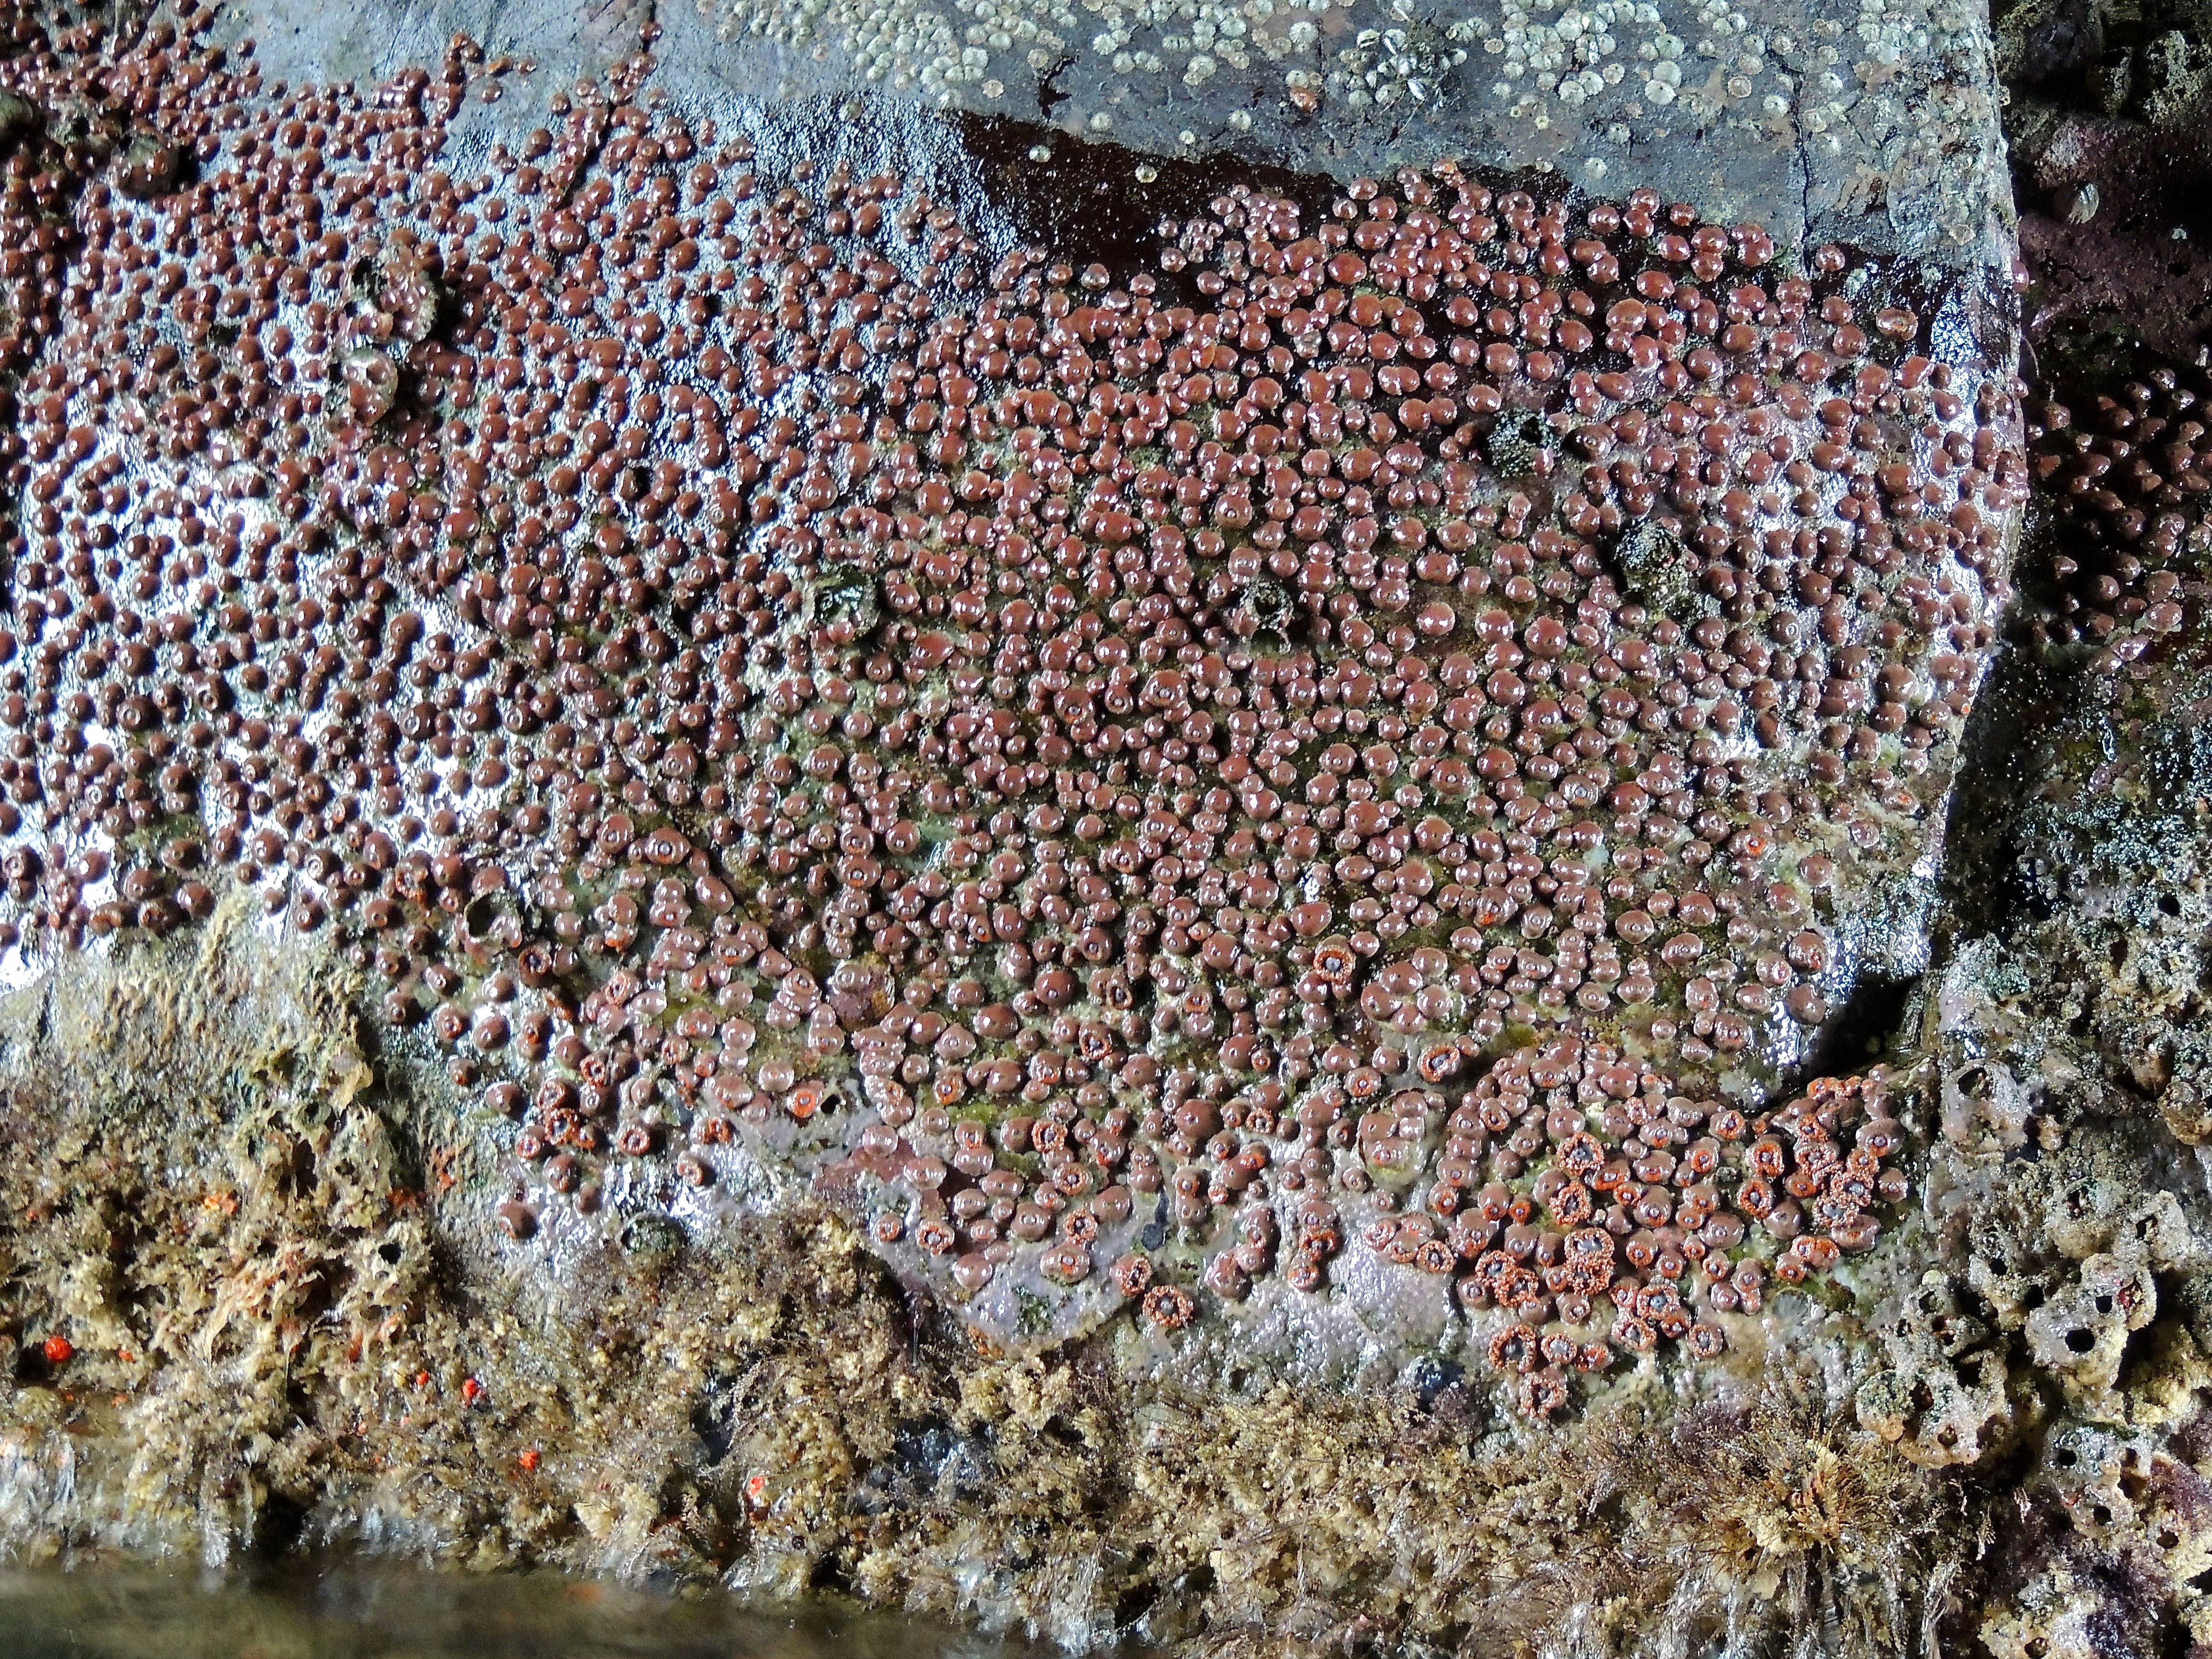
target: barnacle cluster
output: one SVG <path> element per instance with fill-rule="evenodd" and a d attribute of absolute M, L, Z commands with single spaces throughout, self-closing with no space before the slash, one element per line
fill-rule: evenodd
<path fill-rule="evenodd" d="M 2007 583 L 2006 530 L 2025 483 L 2009 375 L 1930 357 L 1929 320 L 1838 247 L 1785 260 L 1757 226 L 1711 224 L 1650 194 L 1574 205 L 1449 168 L 1354 184 L 1315 209 L 1239 185 L 1164 220 L 1151 269 L 1115 270 L 964 219 L 923 178 L 800 163 L 767 177 L 744 137 L 638 94 L 649 58 L 555 99 L 551 125 L 469 167 L 444 149 L 445 128 L 483 66 L 469 44 L 375 90 L 260 88 L 247 50 L 207 46 L 191 12 L 98 59 L 41 42 L 0 64 L 0 89 L 43 110 L 92 109 L 106 143 L 27 132 L 5 161 L 10 627 L 0 638 L 6 942 L 17 956 L 175 932 L 247 883 L 274 926 L 331 938 L 512 1137 L 497 1212 L 521 1250 L 637 1211 L 714 1215 L 763 1164 L 809 1176 L 903 1270 L 1006 1346 L 1057 1340 L 1133 1302 L 1162 1330 L 1254 1297 L 1373 1297 L 1400 1278 L 1451 1282 L 1489 1355 L 1540 1413 L 1621 1347 L 1715 1354 L 1766 1291 L 1866 1246 L 1902 1188 L 1885 1077 L 1777 1091 L 1866 964 L 1860 908 L 1924 853 Z"/>
<path fill-rule="evenodd" d="M 1986 22 L 1965 10 L 1890 0 L 1804 9 L 1769 17 L 1717 0 L 1507 0 L 1495 8 L 1420 4 L 1410 0 L 696 0 L 733 55 L 764 40 L 859 83 L 970 110 L 1043 112 L 1077 131 L 1114 132 L 1117 112 L 1152 142 L 1191 151 L 1207 136 L 1295 125 L 1316 117 L 1402 123 L 1446 106 L 1474 111 L 1513 143 L 1557 128 L 1583 128 L 1583 168 L 1594 182 L 1628 143 L 1723 125 L 1762 143 L 1804 138 L 1825 157 L 1867 144 L 1873 110 L 1911 135 L 1921 168 L 1966 139 L 1990 56 Z M 1924 64 L 1941 94 L 1905 98 L 1892 82 Z M 1073 68 L 1073 89 L 1057 84 Z"/>
<path fill-rule="evenodd" d="M 1351 46 L 1337 53 L 1339 65 L 1322 82 L 1352 108 L 1376 107 L 1386 111 L 1401 106 L 1424 106 L 1443 96 L 1444 77 L 1467 58 L 1466 48 L 1453 45 L 1449 32 L 1418 15 L 1408 0 L 1391 0 L 1381 26 L 1358 29 Z"/>
<path fill-rule="evenodd" d="M 2078 410 L 2055 400 L 2037 404 L 2027 431 L 2034 450 L 2033 467 L 2052 532 L 2051 616 L 2036 625 L 2046 644 L 2081 646 L 2101 673 L 2111 674 L 2185 626 L 2185 579 L 2201 568 L 2212 541 L 2203 499 L 2212 489 L 2212 448 L 2197 380 L 2188 370 L 2161 363 L 2111 393 L 2089 392 Z"/>

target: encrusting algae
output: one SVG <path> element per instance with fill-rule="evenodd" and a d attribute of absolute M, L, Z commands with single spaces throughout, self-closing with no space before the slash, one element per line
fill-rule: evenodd
<path fill-rule="evenodd" d="M 1884 1073 L 1783 1091 L 1886 947 L 1864 921 L 1935 844 L 1961 725 L 2008 592 L 2006 530 L 2026 486 L 2018 386 L 2004 368 L 1960 360 L 1879 270 L 1829 246 L 1790 259 L 1757 227 L 1711 225 L 1649 194 L 1570 204 L 1448 169 L 1353 184 L 1317 210 L 1241 185 L 1162 224 L 1149 268 L 1115 272 L 966 220 L 915 179 L 800 162 L 766 174 L 746 139 L 635 95 L 649 59 L 555 100 L 556 124 L 481 168 L 447 155 L 446 129 L 479 69 L 468 46 L 378 90 L 261 88 L 246 52 L 199 45 L 191 9 L 117 53 L 80 29 L 0 63 L 0 85 L 51 115 L 8 158 L 12 628 L 0 637 L 7 931 L 21 957 L 187 928 L 244 881 L 276 927 L 331 939 L 374 984 L 386 1028 L 427 1027 L 452 1084 L 514 1125 L 493 1206 L 518 1251 L 559 1249 L 643 1214 L 732 1215 L 767 1171 L 802 1174 L 903 1273 L 1003 1349 L 1033 1352 L 1130 1304 L 1162 1332 L 1288 1297 L 1350 1299 L 1384 1332 L 1425 1280 L 1449 1284 L 1480 1347 L 1539 1416 L 1566 1401 L 1569 1378 L 1665 1343 L 1709 1359 L 1773 1292 L 1870 1245 L 1906 1188 Z"/>

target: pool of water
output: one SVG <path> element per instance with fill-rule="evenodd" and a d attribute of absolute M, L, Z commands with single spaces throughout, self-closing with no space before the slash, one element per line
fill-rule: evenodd
<path fill-rule="evenodd" d="M 206 1575 L 105 1568 L 0 1571 L 0 1653 L 11 1659 L 1043 1659 L 1045 1649 L 962 1634 L 901 1619 L 809 1610 L 780 1615 L 744 1609 L 721 1597 L 684 1599 L 543 1575 L 463 1577 L 349 1564 Z"/>

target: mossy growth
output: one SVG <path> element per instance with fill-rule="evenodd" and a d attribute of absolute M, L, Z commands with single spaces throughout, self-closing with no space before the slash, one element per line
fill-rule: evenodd
<path fill-rule="evenodd" d="M 1624 593 L 1651 609 L 1680 619 L 1696 616 L 1697 594 L 1691 575 L 1688 551 L 1678 536 L 1656 522 L 1646 520 L 1636 524 L 1620 538 L 1613 551 L 1613 562 Z"/>
<path fill-rule="evenodd" d="M 1540 412 L 1527 409 L 1506 409 L 1497 416 L 1486 441 L 1486 454 L 1491 466 L 1501 477 L 1512 478 L 1528 476 L 1536 471 L 1540 455 L 1553 446 L 1551 434 Z"/>
<path fill-rule="evenodd" d="M 1023 1360 L 992 1353 L 897 1284 L 850 1226 L 815 1206 L 685 1222 L 642 1196 L 614 1239 L 526 1250 L 483 1221 L 498 1122 L 448 1106 L 436 1075 L 362 1046 L 344 975 L 311 951 L 272 949 L 226 911 L 207 947 L 72 960 L 7 1012 L 0 1193 L 14 1484 L 0 1519 L 15 1551 L 73 1557 L 153 1548 L 221 1559 L 309 1546 L 382 1547 L 457 1566 L 536 1565 L 728 1587 L 763 1601 L 829 1593 L 1090 1649 L 1128 1639 L 1182 1654 L 1512 1653 L 1574 1630 L 1594 1655 L 1648 1651 L 1663 1624 L 1693 1650 L 1815 1631 L 1835 1655 L 1905 1651 L 1923 1630 L 1957 1630 L 1993 1460 L 1944 1465 L 1826 1394 L 1792 1356 L 1827 1354 L 1850 1375 L 1872 1294 L 1796 1308 L 1803 1330 L 1689 1392 L 1655 1362 L 1618 1377 L 1570 1422 L 1531 1425 L 1455 1365 L 1417 1364 L 1396 1387 L 1294 1387 L 1260 1364 L 1195 1366 L 1174 1342 L 1079 1344 Z"/>

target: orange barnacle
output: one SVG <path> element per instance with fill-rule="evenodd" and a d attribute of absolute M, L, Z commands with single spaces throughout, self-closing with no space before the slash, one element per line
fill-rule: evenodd
<path fill-rule="evenodd" d="M 1605 1150 L 1594 1136 L 1579 1130 L 1560 1143 L 1554 1155 L 1555 1165 L 1570 1175 L 1586 1178 L 1595 1176 L 1605 1162 Z"/>
<path fill-rule="evenodd" d="M 1520 1405 L 1528 1415 L 1540 1419 L 1547 1418 L 1565 1406 L 1568 1397 L 1567 1380 L 1556 1367 L 1525 1376 L 1521 1384 L 1518 1395 Z"/>
<path fill-rule="evenodd" d="M 1553 1219 L 1559 1225 L 1571 1228 L 1577 1226 L 1592 1217 L 1594 1207 L 1590 1190 L 1579 1181 L 1569 1181 L 1562 1186 L 1553 1196 L 1549 1207 Z"/>
<path fill-rule="evenodd" d="M 1488 1362 L 1494 1369 L 1526 1374 L 1534 1370 L 1540 1361 L 1540 1337 L 1535 1327 L 1516 1322 L 1502 1328 L 1492 1336 L 1486 1351 Z"/>
<path fill-rule="evenodd" d="M 1152 1264 L 1147 1257 L 1133 1254 L 1121 1256 L 1113 1264 L 1110 1273 L 1116 1288 L 1126 1297 L 1134 1298 L 1142 1296 L 1151 1285 L 1153 1275 Z"/>
<path fill-rule="evenodd" d="M 1179 1330 L 1188 1325 L 1195 1311 L 1195 1304 L 1188 1292 L 1176 1285 L 1155 1285 L 1145 1294 L 1141 1310 L 1148 1321 L 1158 1328 L 1167 1330 Z"/>
<path fill-rule="evenodd" d="M 1357 957 L 1349 941 L 1342 939 L 1322 939 L 1315 948 L 1312 959 L 1315 971 L 1331 980 L 1340 981 L 1348 979 L 1357 966 Z"/>

